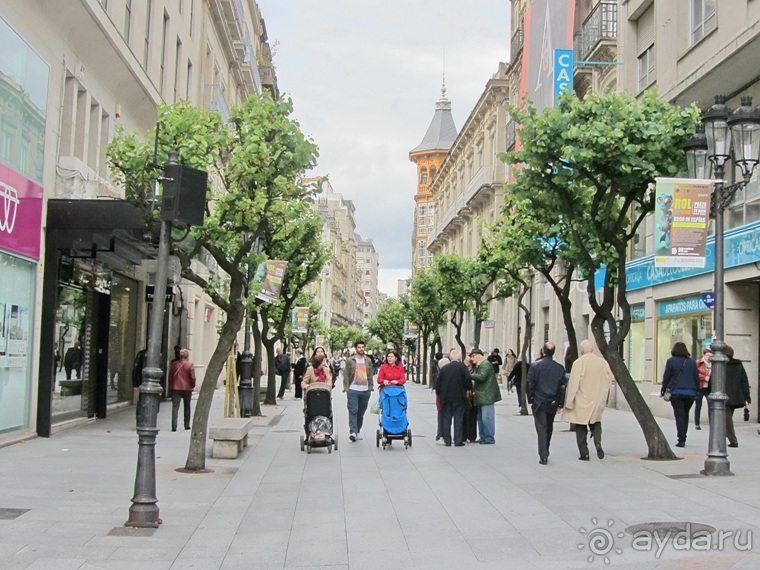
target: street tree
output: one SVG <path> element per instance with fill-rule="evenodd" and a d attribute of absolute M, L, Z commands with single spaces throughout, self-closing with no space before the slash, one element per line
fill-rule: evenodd
<path fill-rule="evenodd" d="M 226 318 L 220 329 L 217 344 L 207 365 L 195 410 L 186 467 L 187 471 L 204 471 L 205 463 L 208 419 L 216 384 L 237 334 L 243 323 L 245 311 L 244 289 L 248 279 L 248 265 L 256 266 L 264 257 L 254 247 L 258 235 L 265 233 L 289 211 L 287 204 L 307 199 L 314 191 L 300 180 L 302 173 L 316 164 L 317 147 L 301 133 L 298 123 L 291 118 L 292 104 L 288 99 L 273 100 L 266 94 L 253 96 L 232 110 L 230 123 L 225 123 L 219 113 L 196 107 L 184 100 L 157 108 L 158 132 L 154 156 L 154 132 L 143 136 L 120 129 L 106 150 L 116 181 L 124 187 L 126 199 L 142 208 L 148 218 L 155 219 L 152 184 L 162 173 L 156 165 L 165 163 L 170 150 L 178 148 L 182 164 L 209 171 L 209 185 L 206 192 L 206 214 L 203 226 L 191 228 L 183 242 L 173 244 L 172 253 L 179 258 L 183 277 L 201 287 Z M 193 261 L 203 252 L 212 258 L 223 277 L 198 270 Z"/>
<path fill-rule="evenodd" d="M 355 341 L 362 339 L 363 335 L 362 331 L 358 327 L 348 326 L 335 326 L 328 329 L 327 337 L 329 347 L 332 352 L 342 352 L 350 347 Z"/>
<path fill-rule="evenodd" d="M 405 326 L 405 313 L 403 305 L 401 301 L 394 298 L 390 298 L 379 306 L 377 311 L 373 318 L 366 325 L 367 331 L 372 335 L 380 339 L 384 345 L 393 344 L 397 350 L 402 351 L 404 346 Z"/>
<path fill-rule="evenodd" d="M 471 261 L 456 254 L 443 254 L 435 257 L 433 263 L 433 270 L 436 282 L 439 284 L 441 301 L 444 309 L 448 314 L 449 321 L 454 327 L 456 341 L 463 355 L 466 354 L 466 348 L 461 335 L 465 317 L 472 308 L 472 284 L 468 281 L 471 274 Z"/>
<path fill-rule="evenodd" d="M 674 459 L 674 454 L 620 354 L 620 349 L 630 330 L 630 308 L 626 294 L 626 255 L 629 244 L 647 215 L 654 210 L 654 197 L 650 189 L 656 176 L 674 176 L 686 169 L 682 143 L 692 135 L 699 121 L 698 108 L 678 108 L 661 99 L 656 91 L 650 90 L 637 100 L 625 93 L 588 94 L 582 101 L 570 92 L 562 96 L 557 106 L 545 108 L 540 114 L 533 108 L 510 110 L 520 127 L 522 149 L 502 156 L 509 163 L 523 165 L 514 171 L 515 181 L 509 185 L 510 192 L 529 209 L 549 222 L 567 225 L 568 246 L 580 272 L 588 278 L 587 297 L 594 315 L 590 326 L 597 345 L 610 366 L 625 397 L 644 434 L 650 459 Z M 604 276 L 596 280 L 595 273 L 604 268 Z"/>
<path fill-rule="evenodd" d="M 410 282 L 408 295 L 403 299 L 403 303 L 407 319 L 418 327 L 418 341 L 422 342 L 421 350 L 422 358 L 422 383 L 427 384 L 428 355 L 432 364 L 436 352 L 442 351 L 442 344 L 439 330 L 446 324 L 446 313 L 441 299 L 440 284 L 434 271 L 428 268 L 420 268 Z"/>

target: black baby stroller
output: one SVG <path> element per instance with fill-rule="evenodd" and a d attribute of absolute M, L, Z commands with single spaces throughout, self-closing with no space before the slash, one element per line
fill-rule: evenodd
<path fill-rule="evenodd" d="M 311 453 L 312 447 L 328 447 L 328 453 L 338 449 L 338 440 L 337 435 L 333 436 L 333 417 L 331 403 L 331 390 L 327 386 L 310 386 L 304 394 L 304 416 L 305 422 L 304 426 L 305 434 L 300 436 L 300 442 L 301 452 L 306 448 L 307 453 Z"/>

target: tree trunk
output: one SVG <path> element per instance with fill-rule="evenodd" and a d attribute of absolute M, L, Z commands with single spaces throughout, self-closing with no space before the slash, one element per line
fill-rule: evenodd
<path fill-rule="evenodd" d="M 253 344 L 252 348 L 253 354 L 252 372 L 253 390 L 253 400 L 252 416 L 261 416 L 260 394 L 261 390 L 262 362 L 262 337 L 259 322 L 258 311 L 251 311 L 251 322 L 253 338 Z"/>
<path fill-rule="evenodd" d="M 428 385 L 428 369 L 427 348 L 428 350 L 427 341 L 428 335 L 426 334 L 423 340 L 426 341 L 422 343 L 418 351 L 422 360 L 421 367 L 418 363 L 418 374 L 421 374 L 421 385 Z"/>
<path fill-rule="evenodd" d="M 567 372 L 569 372 L 572 365 L 578 357 L 578 343 L 572 313 L 572 302 L 566 297 L 558 297 L 562 312 L 563 320 L 567 335 L 569 345 L 564 358 L 564 364 Z"/>
<path fill-rule="evenodd" d="M 208 364 L 200 389 L 194 413 L 190 442 L 185 469 L 191 471 L 205 471 L 206 447 L 209 415 L 218 379 L 226 362 L 228 354 L 243 323 L 243 313 L 241 309 L 227 315 L 227 320 L 222 328 L 217 345 Z"/>
<path fill-rule="evenodd" d="M 266 351 L 268 367 L 267 374 L 267 388 L 264 403 L 266 405 L 276 405 L 277 385 L 275 375 L 275 348 L 274 346 L 276 341 L 262 338 L 262 343 L 264 346 Z"/>
<path fill-rule="evenodd" d="M 483 320 L 478 317 L 475 317 L 474 324 L 474 341 L 473 348 L 480 348 L 481 331 Z"/>
<path fill-rule="evenodd" d="M 466 353 L 466 349 L 465 345 L 462 340 L 461 335 L 463 323 L 463 312 L 456 311 L 454 316 L 450 321 L 455 328 L 455 338 L 460 349 L 462 354 L 462 359 L 464 359 Z M 457 321 L 456 313 L 460 313 L 460 317 Z"/>
<path fill-rule="evenodd" d="M 524 297 L 531 288 L 524 286 L 522 291 L 518 299 L 518 305 L 523 312 L 525 321 L 524 329 L 525 331 L 520 352 L 521 356 L 521 377 L 522 379 L 520 389 L 520 415 L 528 415 L 527 404 L 527 372 L 529 361 L 529 350 L 532 334 L 532 323 L 530 307 L 523 304 Z"/>

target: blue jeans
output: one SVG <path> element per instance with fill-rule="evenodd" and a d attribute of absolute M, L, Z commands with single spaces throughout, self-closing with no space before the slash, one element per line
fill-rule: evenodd
<path fill-rule="evenodd" d="M 495 408 L 493 402 L 492 404 L 478 405 L 478 415 L 477 419 L 478 423 L 478 433 L 480 437 L 480 440 L 490 443 L 495 443 Z"/>
<path fill-rule="evenodd" d="M 349 415 L 349 427 L 350 433 L 360 433 L 363 425 L 363 420 L 371 395 L 371 391 L 360 391 L 349 389 L 347 392 L 347 407 Z"/>

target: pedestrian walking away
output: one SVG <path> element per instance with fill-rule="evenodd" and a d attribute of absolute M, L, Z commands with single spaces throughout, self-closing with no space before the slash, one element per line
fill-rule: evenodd
<path fill-rule="evenodd" d="M 478 430 L 480 438 L 477 443 L 484 444 L 495 444 L 495 403 L 502 400 L 497 377 L 497 373 L 490 361 L 485 358 L 482 349 L 473 349 L 470 354 L 476 369 L 471 373 L 474 389 L 474 403 L 478 411 Z"/>
<path fill-rule="evenodd" d="M 725 417 L 726 429 L 726 436 L 729 442 L 728 447 L 734 448 L 738 447 L 738 440 L 735 433 L 733 418 L 734 411 L 739 408 L 744 408 L 751 403 L 750 389 L 748 380 L 748 376 L 742 362 L 738 359 L 734 358 L 734 349 L 730 346 L 726 346 L 725 353 L 729 360 L 726 366 L 726 387 L 725 391 L 728 398 L 726 405 Z"/>
<path fill-rule="evenodd" d="M 529 367 L 527 375 L 527 397 L 533 411 L 534 421 L 538 442 L 539 463 L 547 466 L 553 429 L 553 424 L 556 414 L 563 404 L 565 395 L 566 381 L 565 370 L 563 366 L 553 360 L 555 352 L 555 343 L 547 342 L 542 347 L 539 359 Z"/>
<path fill-rule="evenodd" d="M 365 414 L 374 385 L 372 374 L 372 360 L 365 355 L 365 343 L 359 340 L 354 343 L 355 354 L 346 360 L 343 379 L 344 392 L 347 392 L 347 406 L 349 417 L 349 437 L 352 442 L 362 439 L 361 431 Z"/>
<path fill-rule="evenodd" d="M 73 347 L 70 347 L 66 352 L 64 358 L 64 366 L 66 374 L 66 380 L 71 380 L 71 376 L 72 370 L 75 371 L 77 379 L 81 379 L 82 359 L 83 354 L 80 345 L 80 341 L 76 340 Z"/>
<path fill-rule="evenodd" d="M 287 387 L 291 371 L 291 367 L 290 360 L 287 354 L 283 353 L 283 349 L 279 347 L 276 349 L 275 366 L 275 373 L 281 376 L 281 382 L 278 394 L 278 399 L 283 399 L 285 391 Z"/>
<path fill-rule="evenodd" d="M 449 357 L 444 357 L 442 352 L 437 352 L 431 364 L 430 379 L 430 388 L 435 392 L 437 385 L 437 381 L 441 368 L 450 362 Z M 437 430 L 435 440 L 437 444 L 444 444 L 443 436 L 444 432 L 443 425 L 443 419 L 442 406 L 440 401 L 440 397 L 436 391 L 435 394 L 435 402 L 437 413 Z"/>
<path fill-rule="evenodd" d="M 455 447 L 464 447 L 465 435 L 464 430 L 465 412 L 467 405 L 467 392 L 473 389 L 472 380 L 469 369 L 461 360 L 461 352 L 457 349 L 452 349 L 449 356 L 450 362 L 441 367 L 438 376 L 435 389 L 442 408 L 442 436 L 445 446 L 452 446 L 452 420 L 454 429 L 453 440 Z"/>
<path fill-rule="evenodd" d="M 493 366 L 496 376 L 498 382 L 500 369 L 503 363 L 502 357 L 500 356 L 500 352 L 498 348 L 494 348 L 491 354 L 488 355 L 487 359 Z"/>
<path fill-rule="evenodd" d="M 178 413 L 181 401 L 184 405 L 184 426 L 185 430 L 190 430 L 191 406 L 191 401 L 192 393 L 195 387 L 196 379 L 194 366 L 189 360 L 189 349 L 180 349 L 180 360 L 176 360 L 171 363 L 169 378 L 169 386 L 171 390 L 172 404 L 172 431 L 177 431 Z"/>
<path fill-rule="evenodd" d="M 682 342 L 676 342 L 671 351 L 671 356 L 667 361 L 661 388 L 661 397 L 667 399 L 666 394 L 667 393 L 674 411 L 677 433 L 677 440 L 676 447 L 685 447 L 689 420 L 689 413 L 699 388 L 699 377 L 696 362 L 691 358 L 686 345 Z"/>
<path fill-rule="evenodd" d="M 695 430 L 701 430 L 701 414 L 703 398 L 707 398 L 710 392 L 711 366 L 711 362 L 712 352 L 710 348 L 704 348 L 702 358 L 696 361 L 699 379 L 699 388 L 697 392 L 697 396 L 695 402 Z"/>
<path fill-rule="evenodd" d="M 587 437 L 589 427 L 594 441 L 598 459 L 603 459 L 605 455 L 602 446 L 602 417 L 610 391 L 613 375 L 608 363 L 602 358 L 594 354 L 594 346 L 592 341 L 587 339 L 582 342 L 580 348 L 581 356 L 573 365 L 566 391 L 562 420 L 575 425 L 575 432 L 578 449 L 580 454 L 579 459 L 583 461 L 589 461 L 589 453 Z"/>

